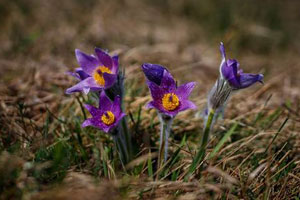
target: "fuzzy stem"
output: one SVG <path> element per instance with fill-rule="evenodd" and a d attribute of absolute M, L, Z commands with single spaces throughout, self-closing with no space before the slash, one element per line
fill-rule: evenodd
<path fill-rule="evenodd" d="M 159 156 L 158 159 L 158 168 L 159 168 L 167 161 L 168 155 L 168 140 L 170 132 L 171 127 L 173 120 L 171 117 L 161 114 L 159 114 L 160 118 L 161 125 L 160 136 Z"/>
<path fill-rule="evenodd" d="M 166 147 L 165 145 L 166 139 L 165 135 L 166 129 L 166 124 L 162 122 L 161 123 L 160 138 L 159 154 L 158 157 L 158 170 L 161 167 L 165 159 L 165 155 L 164 155 L 166 151 L 164 148 Z"/>

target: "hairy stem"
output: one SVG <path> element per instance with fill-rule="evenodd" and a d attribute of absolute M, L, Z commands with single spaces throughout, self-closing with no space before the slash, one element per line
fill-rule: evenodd
<path fill-rule="evenodd" d="M 162 115 L 164 114 L 159 114 L 161 123 L 160 138 L 159 154 L 158 161 L 158 168 L 159 168 L 167 161 L 168 155 L 168 140 L 170 132 L 173 119 L 168 116 Z"/>

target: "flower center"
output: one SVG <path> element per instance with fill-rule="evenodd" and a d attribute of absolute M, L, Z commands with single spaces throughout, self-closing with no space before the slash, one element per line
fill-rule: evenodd
<path fill-rule="evenodd" d="M 105 81 L 103 75 L 103 73 L 107 73 L 112 74 L 111 70 L 108 68 L 104 66 L 100 66 L 98 67 L 94 70 L 93 77 L 95 79 L 96 83 L 102 86 L 106 85 L 105 84 Z"/>
<path fill-rule="evenodd" d="M 169 111 L 175 110 L 179 105 L 179 103 L 180 103 L 178 98 L 176 94 L 172 93 L 168 93 L 164 95 L 162 99 L 162 104 L 165 109 Z"/>
<path fill-rule="evenodd" d="M 115 116 L 111 111 L 107 111 L 101 116 L 101 120 L 104 124 L 109 125 L 113 124 L 115 121 Z"/>

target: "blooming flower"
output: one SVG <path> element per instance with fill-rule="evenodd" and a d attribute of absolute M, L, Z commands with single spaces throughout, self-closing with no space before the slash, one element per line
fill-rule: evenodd
<path fill-rule="evenodd" d="M 149 80 L 147 82 L 149 88 L 153 99 L 153 101 L 149 102 L 147 106 L 149 108 L 155 108 L 161 113 L 171 117 L 175 117 L 179 112 L 189 109 L 195 109 L 196 107 L 194 103 L 188 100 L 188 98 L 196 83 L 194 82 L 187 83 L 177 87 L 175 81 L 171 75 L 167 70 L 163 70 L 163 74 L 161 80 L 161 84 L 159 85 L 156 83 Z M 148 71 L 146 77 L 150 74 L 156 74 Z M 154 67 L 154 70 L 157 70 L 159 68 Z M 156 81 L 159 79 L 153 79 Z"/>
<path fill-rule="evenodd" d="M 90 105 L 86 104 L 84 105 L 87 110 L 91 113 L 92 117 L 88 119 L 83 122 L 82 127 L 91 126 L 98 128 L 102 130 L 107 133 L 108 132 L 113 128 L 117 126 L 119 122 L 125 115 L 126 114 L 121 111 L 121 106 L 120 97 L 116 97 L 112 103 L 109 98 L 106 95 L 104 91 L 102 91 L 100 95 L 99 102 L 99 108 L 96 108 Z"/>
<path fill-rule="evenodd" d="M 84 53 L 77 49 L 75 51 L 76 56 L 77 60 L 81 67 L 76 69 L 75 73 L 68 73 L 81 81 L 72 87 L 67 89 L 66 92 L 68 94 L 75 92 L 82 91 L 87 94 L 90 90 L 95 91 L 99 91 L 103 89 L 106 89 L 112 86 L 115 82 L 117 78 L 118 70 L 118 56 L 110 56 L 104 51 L 99 48 L 95 48 L 95 55 L 88 55 Z"/>
<path fill-rule="evenodd" d="M 209 110 L 213 110 L 216 114 L 214 115 L 217 116 L 220 114 L 224 115 L 224 109 L 227 102 L 233 91 L 249 87 L 250 86 L 257 82 L 263 82 L 263 74 L 252 74 L 244 73 L 239 67 L 239 63 L 234 59 L 230 59 L 226 60 L 225 48 L 222 41 L 220 45 L 220 50 L 222 57 L 222 61 L 220 65 L 220 76 L 210 91 L 208 97 L 207 112 L 203 114 L 206 120 Z"/>
<path fill-rule="evenodd" d="M 261 74 L 255 74 L 243 73 L 243 70 L 239 68 L 239 64 L 237 60 L 233 59 L 230 59 L 226 60 L 225 48 L 222 42 L 221 42 L 220 46 L 220 50 L 222 57 L 222 61 L 220 67 L 220 71 L 222 78 L 226 79 L 230 85 L 233 89 L 241 89 L 246 88 L 252 85 L 257 82 L 263 82 L 263 75 Z"/>

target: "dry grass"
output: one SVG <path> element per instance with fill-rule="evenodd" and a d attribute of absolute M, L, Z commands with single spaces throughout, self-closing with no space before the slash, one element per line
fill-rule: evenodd
<path fill-rule="evenodd" d="M 50 1 L 31 1 L 6 2 L 0 3 L 1 15 L 6 19 L 0 31 L 0 68 L 0 122 L 1 126 L 0 149 L 0 199 L 176 199 L 295 199 L 299 198 L 300 178 L 300 77 L 298 71 L 300 67 L 296 43 L 282 50 L 271 49 L 268 54 L 260 54 L 255 51 L 247 51 L 236 45 L 235 38 L 239 38 L 244 32 L 232 27 L 220 36 L 207 36 L 206 27 L 191 19 L 178 14 L 180 3 L 172 5 L 166 12 L 161 11 L 159 2 L 151 4 L 143 1 Z M 214 157 L 206 159 L 203 171 L 197 170 L 186 183 L 184 177 L 195 153 L 203 125 L 202 119 L 197 117 L 195 112 L 189 111 L 180 114 L 175 120 L 170 141 L 171 159 L 161 171 L 161 178 L 155 181 L 155 168 L 151 171 L 149 162 L 155 162 L 158 139 L 158 121 L 155 116 L 155 111 L 145 109 L 144 105 L 150 98 L 139 66 L 145 62 L 159 63 L 167 66 L 180 83 L 193 80 L 198 84 L 192 96 L 200 111 L 205 105 L 207 93 L 217 77 L 220 59 L 217 42 L 221 38 L 226 43 L 229 55 L 237 55 L 245 71 L 265 73 L 265 83 L 240 92 L 234 95 L 226 110 L 225 119 L 216 124 L 207 151 L 207 157 L 221 139 L 234 124 L 239 124 L 231 137 Z M 75 82 L 63 73 L 77 66 L 73 51 L 76 47 L 91 54 L 94 46 L 107 48 L 120 55 L 120 63 L 126 70 L 126 96 L 127 114 L 131 114 L 133 119 L 129 121 L 138 153 L 133 161 L 128 164 L 126 173 L 119 165 L 115 158 L 110 155 L 113 146 L 109 137 L 92 129 L 84 129 L 77 128 L 83 118 L 81 109 L 75 97 L 64 95 L 64 90 Z M 89 101 L 85 96 L 76 95 L 80 101 Z M 78 140 L 78 134 L 82 136 L 83 152 Z M 138 111 L 140 106 L 142 110 L 139 118 Z M 153 151 L 149 158 L 149 148 Z"/>

